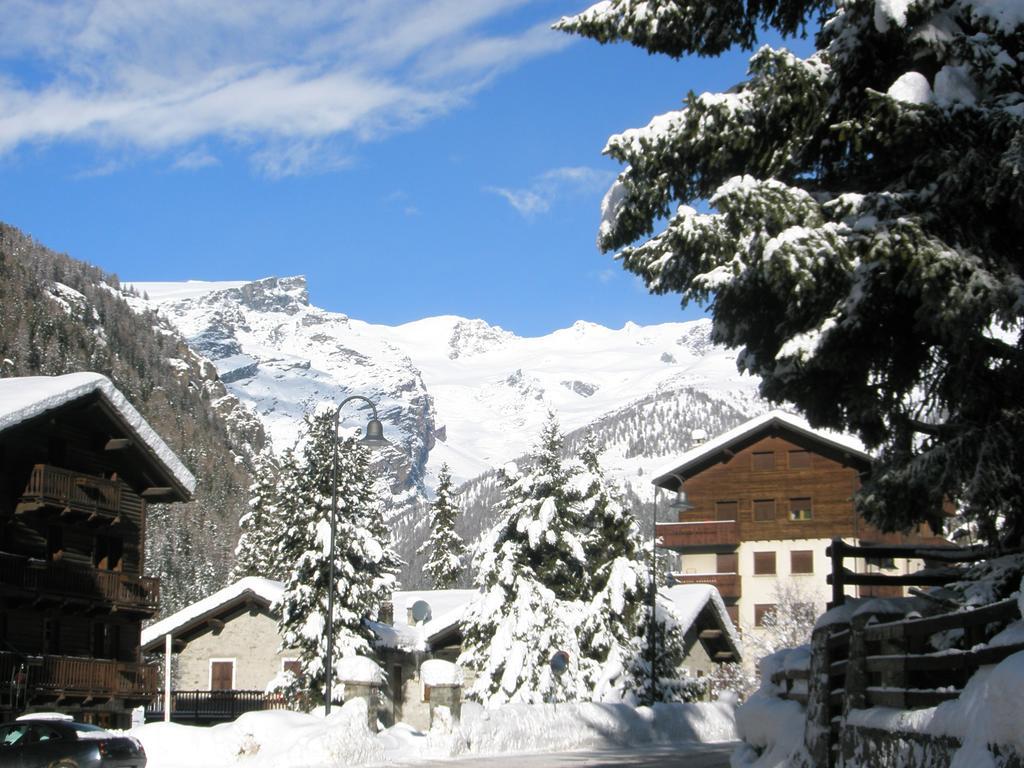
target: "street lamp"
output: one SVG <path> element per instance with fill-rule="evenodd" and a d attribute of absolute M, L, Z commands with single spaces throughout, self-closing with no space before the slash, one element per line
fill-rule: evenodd
<path fill-rule="evenodd" d="M 358 442 L 369 448 L 383 447 L 390 444 L 383 434 L 383 427 L 373 402 L 361 395 L 353 395 L 346 398 L 338 405 L 335 414 L 333 449 L 332 498 L 329 545 L 329 578 L 327 630 L 325 716 L 330 714 L 332 694 L 334 638 L 333 625 L 333 611 L 336 573 L 335 558 L 335 549 L 337 506 L 338 468 L 340 416 L 342 408 L 351 401 L 360 400 L 370 406 L 372 417 L 367 424 L 364 437 Z"/>

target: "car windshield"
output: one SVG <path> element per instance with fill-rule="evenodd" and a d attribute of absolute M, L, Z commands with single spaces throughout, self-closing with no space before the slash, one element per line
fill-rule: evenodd
<path fill-rule="evenodd" d="M 80 733 L 108 733 L 105 729 L 95 725 L 75 722 L 76 723 L 67 723 L 68 727 Z"/>

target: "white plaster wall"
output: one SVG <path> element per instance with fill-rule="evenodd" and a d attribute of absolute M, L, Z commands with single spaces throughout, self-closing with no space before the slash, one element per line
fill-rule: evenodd
<path fill-rule="evenodd" d="M 278 653 L 279 641 L 277 621 L 264 613 L 253 615 L 244 613 L 225 623 L 223 630 L 216 634 L 210 631 L 194 639 L 174 658 L 177 665 L 176 688 L 184 690 L 210 690 L 210 660 L 234 660 L 235 690 L 264 690 L 267 684 L 281 671 L 283 660 L 297 656 L 294 652 Z"/>
<path fill-rule="evenodd" d="M 831 562 L 824 552 L 831 542 L 830 538 L 791 540 L 750 541 L 741 543 L 738 553 L 738 567 L 741 578 L 742 595 L 738 601 L 740 626 L 745 630 L 754 627 L 754 605 L 777 603 L 776 590 L 780 581 L 792 582 L 818 606 L 819 611 L 824 611 L 826 604 L 831 598 L 831 586 L 826 583 L 826 577 L 831 571 Z M 808 550 L 813 551 L 813 574 L 792 574 L 790 570 L 791 562 L 790 552 Z M 754 552 L 774 551 L 776 555 L 776 573 L 772 575 L 754 575 Z M 854 594 L 855 588 L 849 588 L 847 593 Z"/>

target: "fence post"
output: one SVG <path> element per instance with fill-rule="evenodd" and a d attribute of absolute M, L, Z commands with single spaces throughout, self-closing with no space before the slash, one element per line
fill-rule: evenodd
<path fill-rule="evenodd" d="M 826 626 L 813 631 L 811 644 L 812 648 L 811 661 L 808 679 L 808 695 L 804 739 L 805 746 L 815 766 L 830 766 L 830 752 L 829 737 L 831 722 L 829 699 L 830 695 L 830 675 L 831 659 L 828 641 L 832 627 Z"/>
<path fill-rule="evenodd" d="M 844 604 L 845 600 L 845 587 L 843 571 L 844 567 L 843 563 L 845 543 L 841 538 L 834 538 L 828 549 L 828 553 L 831 558 L 832 593 L 832 602 L 830 608 L 839 606 Z"/>

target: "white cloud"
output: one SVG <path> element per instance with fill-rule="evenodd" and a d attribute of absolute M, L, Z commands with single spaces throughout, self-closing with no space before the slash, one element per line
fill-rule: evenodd
<path fill-rule="evenodd" d="M 219 165 L 220 161 L 205 149 L 200 147 L 193 150 L 181 156 L 174 162 L 173 167 L 177 169 L 186 170 L 199 170 L 203 168 Z"/>
<path fill-rule="evenodd" d="M 485 191 L 496 194 L 504 198 L 523 216 L 529 218 L 549 211 L 556 200 L 568 196 L 603 192 L 614 176 L 613 172 L 582 166 L 580 167 L 566 167 L 551 169 L 534 178 L 528 187 L 518 189 L 494 186 L 485 187 Z"/>
<path fill-rule="evenodd" d="M 90 142 L 105 150 L 176 151 L 175 168 L 197 168 L 217 160 L 200 148 L 205 140 L 229 141 L 249 153 L 253 166 L 271 177 L 344 166 L 353 143 L 375 140 L 394 131 L 408 130 L 465 104 L 498 73 L 562 48 L 570 38 L 539 23 L 519 30 L 509 12 L 539 0 L 489 0 L 480 4 L 453 0 L 288 0 L 150 0 L 126 3 L 121 0 L 6 0 L 0 34 L 0 155 L 29 143 Z"/>

